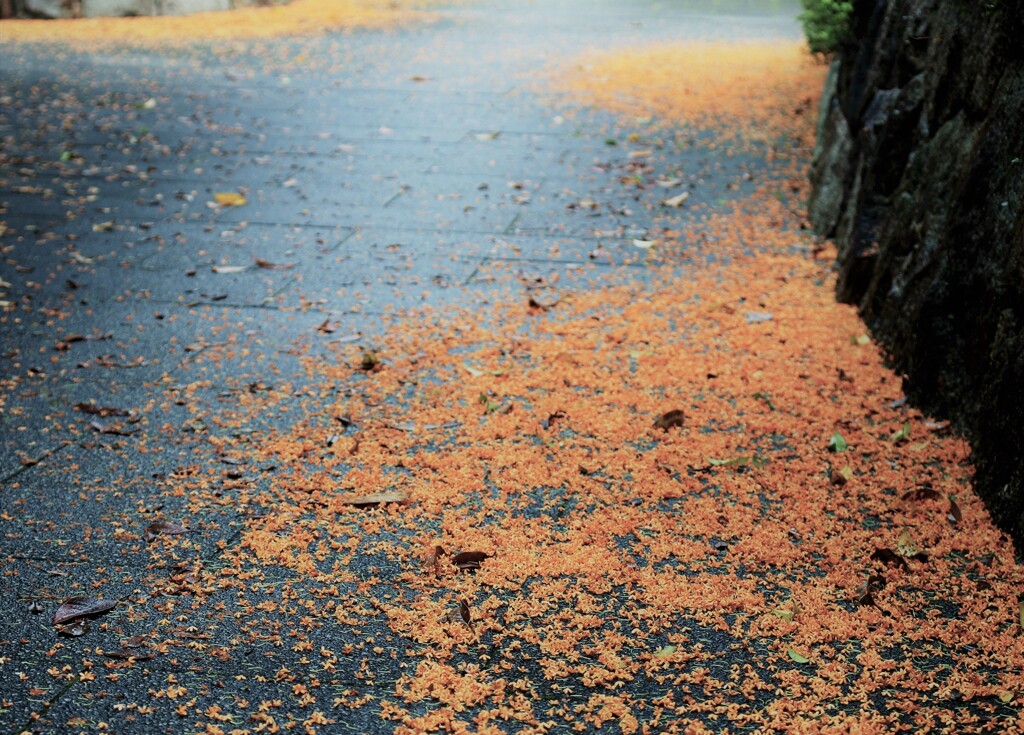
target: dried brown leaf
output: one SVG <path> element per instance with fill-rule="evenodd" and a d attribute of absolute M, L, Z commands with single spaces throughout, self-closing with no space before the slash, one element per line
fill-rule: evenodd
<path fill-rule="evenodd" d="M 947 519 L 950 523 L 955 524 L 962 522 L 963 518 L 962 511 L 956 502 L 951 497 L 949 500 L 950 505 L 946 515 Z"/>
<path fill-rule="evenodd" d="M 909 491 L 902 496 L 902 500 L 907 501 L 919 501 L 932 500 L 941 497 L 940 493 L 928 487 L 922 487 L 915 490 Z"/>
<path fill-rule="evenodd" d="M 73 407 L 77 410 L 87 414 L 96 415 L 102 418 L 114 416 L 124 417 L 131 416 L 132 412 L 124 409 L 101 406 L 91 403 L 78 403 Z"/>
<path fill-rule="evenodd" d="M 62 603 L 55 613 L 53 619 L 53 625 L 62 625 L 81 618 L 99 615 L 112 609 L 118 604 L 117 600 L 102 599 L 93 597 L 73 597 Z"/>
<path fill-rule="evenodd" d="M 101 655 L 105 657 L 117 660 L 136 660 L 141 661 L 155 659 L 155 654 L 150 651 L 144 651 L 134 650 L 127 648 L 120 649 L 111 651 L 103 651 Z"/>
<path fill-rule="evenodd" d="M 674 427 L 683 427 L 685 420 L 685 415 L 683 411 L 679 409 L 673 409 L 659 416 L 654 422 L 655 427 L 663 430 L 667 430 Z"/>
<path fill-rule="evenodd" d="M 342 498 L 338 501 L 345 505 L 349 505 L 360 508 L 365 507 L 372 507 L 383 504 L 394 503 L 404 503 L 408 501 L 408 496 L 404 491 L 398 490 L 394 490 L 348 498 Z"/>
<path fill-rule="evenodd" d="M 294 264 L 288 263 L 275 263 L 265 259 L 257 257 L 254 261 L 258 268 L 269 270 L 288 270 L 294 267 Z"/>
<path fill-rule="evenodd" d="M 486 552 L 474 551 L 465 551 L 455 555 L 452 559 L 452 563 L 461 570 L 472 570 L 480 568 L 482 561 L 492 556 Z"/>
<path fill-rule="evenodd" d="M 135 432 L 133 430 L 125 429 L 121 423 L 116 422 L 105 424 L 97 420 L 94 420 L 89 423 L 90 428 L 98 433 L 107 435 L 130 436 Z"/>
<path fill-rule="evenodd" d="M 155 521 L 147 526 L 145 530 L 145 537 L 147 541 L 153 541 L 158 535 L 180 535 L 188 532 L 187 528 L 169 521 Z"/>
<path fill-rule="evenodd" d="M 877 548 L 871 555 L 870 559 L 882 562 L 887 565 L 895 565 L 908 570 L 909 566 L 904 558 L 888 548 Z"/>

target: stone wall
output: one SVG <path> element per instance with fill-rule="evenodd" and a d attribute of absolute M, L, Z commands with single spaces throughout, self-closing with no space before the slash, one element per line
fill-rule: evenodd
<path fill-rule="evenodd" d="M 1024 0 L 854 0 L 855 42 L 836 55 L 822 104 L 809 207 L 815 229 L 838 243 L 839 299 L 857 304 L 870 327 L 889 352 L 892 366 L 904 374 L 908 396 L 927 410 L 953 419 L 972 441 L 977 470 L 976 487 L 995 519 L 1024 548 L 1024 150 Z"/>
<path fill-rule="evenodd" d="M 280 4 L 281 0 L 0 0 L 0 17 L 42 18 L 47 19 L 87 17 L 114 17 L 164 15 L 185 15 L 199 12 L 222 11 L 244 6 Z"/>

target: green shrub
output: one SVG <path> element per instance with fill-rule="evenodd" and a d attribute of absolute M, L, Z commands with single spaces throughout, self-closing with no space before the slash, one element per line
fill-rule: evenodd
<path fill-rule="evenodd" d="M 805 11 L 799 17 L 803 25 L 810 50 L 815 53 L 830 55 L 852 40 L 851 18 L 852 12 L 852 0 L 801 0 Z"/>

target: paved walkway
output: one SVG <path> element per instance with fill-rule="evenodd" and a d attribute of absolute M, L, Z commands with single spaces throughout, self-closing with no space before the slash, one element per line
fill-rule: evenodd
<path fill-rule="evenodd" d="M 640 244 L 717 214 L 773 173 L 763 153 L 684 146 L 660 157 L 660 178 L 680 171 L 693 186 L 687 208 L 665 212 L 662 188 L 623 188 L 619 179 L 632 174 L 628 122 L 578 109 L 549 86 L 549 72 L 584 51 L 690 39 L 797 38 L 796 3 L 498 0 L 461 4 L 426 26 L 257 43 L 249 50 L 85 51 L 0 47 L 0 204 L 3 290 L 0 536 L 5 584 L 0 589 L 0 729 L 4 732 L 389 732 L 398 727 L 492 732 L 667 731 L 701 720 L 711 732 L 848 720 L 875 732 L 915 721 L 897 702 L 919 684 L 888 678 L 864 701 L 846 701 L 841 667 L 863 684 L 888 665 L 854 649 L 822 656 L 812 707 L 781 687 L 804 663 L 795 647 L 769 653 L 766 623 L 743 642 L 713 610 L 692 602 L 689 617 L 656 622 L 627 600 L 613 618 L 599 613 L 601 595 L 617 596 L 640 566 L 668 563 L 651 544 L 649 562 L 611 561 L 612 550 L 651 536 L 638 526 L 601 545 L 603 499 L 572 496 L 554 466 L 513 469 L 486 481 L 495 494 L 517 478 L 531 490 L 505 503 L 565 535 L 564 558 L 613 565 L 618 576 L 562 597 L 568 584 L 482 532 L 498 517 L 459 488 L 416 491 L 432 460 L 467 436 L 446 435 L 444 400 L 408 421 L 401 412 L 423 393 L 453 391 L 451 379 L 423 368 L 442 354 L 472 355 L 456 384 L 495 373 L 520 338 L 501 321 L 573 300 L 585 315 L 587 295 L 615 283 L 661 283 Z M 963 722 L 1019 724 L 1019 709 L 996 696 L 1020 697 L 1000 660 L 977 680 L 978 695 L 927 694 L 930 724 L 946 709 Z M 120 601 L 115 610 L 55 630 L 51 617 L 70 595 Z M 488 578 L 486 552 L 530 569 L 532 592 L 508 602 L 510 570 Z M 411 494 L 414 504 L 358 509 L 355 526 L 332 526 L 369 492 Z M 733 613 L 779 586 L 732 569 L 743 591 L 722 602 Z M 920 654 L 933 671 L 969 664 L 971 652 L 923 642 Z M 461 550 L 471 552 L 443 593 L 417 582 Z M 607 505 L 640 507 L 676 524 L 671 497 L 653 501 L 638 490 Z M 696 244 L 675 277 L 696 278 L 696 264 L 723 256 Z M 490 623 L 528 607 L 535 623 L 501 632 Z M 477 390 L 487 415 L 514 416 L 501 395 Z M 646 327 L 621 323 L 636 369 Z M 751 325 L 774 318 L 766 306 L 750 303 L 736 317 Z M 439 556 L 424 528 L 456 543 Z M 737 542 L 724 531 L 709 542 L 717 554 Z M 423 319 L 437 319 L 437 345 L 423 338 Z M 548 621 L 596 612 L 559 632 Z M 643 637 L 646 655 L 621 649 L 629 636 Z M 439 520 L 398 520 L 396 507 Z M 690 600 L 701 588 L 689 583 L 672 590 Z M 768 509 L 774 496 L 763 488 L 750 494 Z M 571 476 L 592 472 L 573 454 Z M 553 404 L 543 430 L 565 417 Z M 477 313 L 454 328 L 443 316 Z M 647 605 L 658 607 L 658 589 L 647 586 Z M 577 507 L 585 510 L 586 527 L 572 526 Z M 780 625 L 800 612 L 783 605 Z M 497 675 L 520 665 L 524 678 Z M 792 540 L 814 531 L 790 526 Z M 964 498 L 964 513 L 984 514 Z M 643 676 L 623 660 L 643 661 Z"/>

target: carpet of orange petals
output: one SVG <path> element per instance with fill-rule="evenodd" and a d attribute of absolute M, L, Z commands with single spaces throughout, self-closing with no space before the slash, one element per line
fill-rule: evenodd
<path fill-rule="evenodd" d="M 225 12 L 199 13 L 183 16 L 90 18 L 55 20 L 16 19 L 0 21 L 0 37 L 9 42 L 52 42 L 86 47 L 167 44 L 181 44 L 199 40 L 239 40 L 317 34 L 332 30 L 355 28 L 387 28 L 428 19 L 429 0 L 294 0 L 287 4 L 263 7 L 253 6 Z"/>
<path fill-rule="evenodd" d="M 567 65 L 560 75 L 558 87 L 572 92 L 581 102 L 614 112 L 631 121 L 688 132 L 713 130 L 720 140 L 769 143 L 782 135 L 800 135 L 806 143 L 813 143 L 813 126 L 794 125 L 793 113 L 814 118 L 813 104 L 820 97 L 824 67 L 800 45 L 788 41 L 770 42 L 737 42 L 729 43 L 695 42 L 656 45 L 626 53 L 591 52 Z"/>

